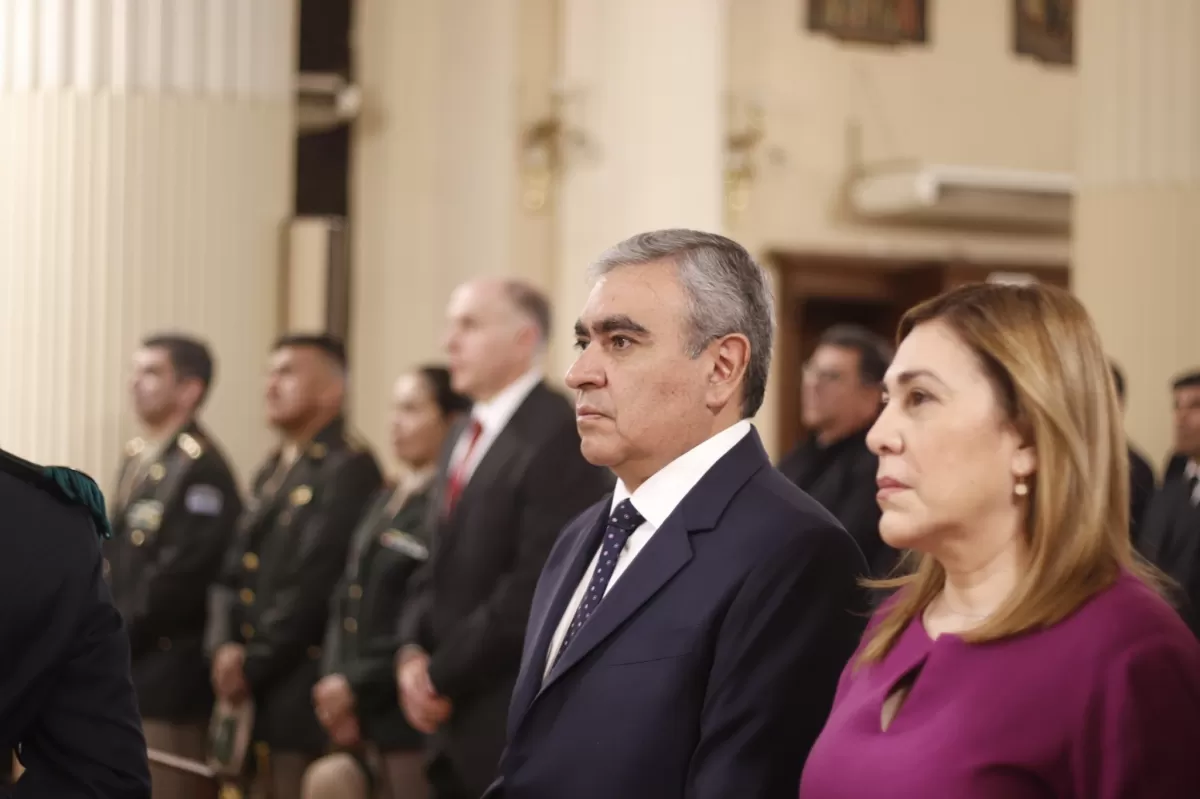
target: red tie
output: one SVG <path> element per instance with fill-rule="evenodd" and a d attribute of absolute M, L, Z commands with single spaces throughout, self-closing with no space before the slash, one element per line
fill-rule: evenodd
<path fill-rule="evenodd" d="M 481 423 L 473 417 L 462 435 L 469 437 L 467 446 L 462 456 L 451 470 L 448 478 L 444 506 L 444 512 L 447 517 L 452 513 L 467 481 L 468 471 L 468 466 L 483 429 Z"/>

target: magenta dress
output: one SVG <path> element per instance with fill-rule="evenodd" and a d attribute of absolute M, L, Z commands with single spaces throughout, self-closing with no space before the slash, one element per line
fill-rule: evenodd
<path fill-rule="evenodd" d="M 805 765 L 799 792 L 801 799 L 1144 799 L 1197 799 L 1200 795 L 1200 645 L 1172 608 L 1132 576 L 1126 575 L 1066 619 L 1050 628 L 996 643 L 973 645 L 947 634 L 931 641 L 919 619 L 910 624 L 883 662 L 853 671 L 853 659 L 841 676 L 832 712 Z M 899 679 L 919 669 L 910 692 L 886 731 L 880 731 L 882 702 Z"/>

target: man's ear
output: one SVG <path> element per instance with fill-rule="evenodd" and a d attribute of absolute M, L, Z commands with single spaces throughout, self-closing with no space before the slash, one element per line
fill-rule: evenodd
<path fill-rule="evenodd" d="M 714 341 L 708 347 L 713 362 L 709 375 L 709 407 L 724 407 L 741 391 L 751 352 L 749 340 L 743 334 L 730 334 Z"/>

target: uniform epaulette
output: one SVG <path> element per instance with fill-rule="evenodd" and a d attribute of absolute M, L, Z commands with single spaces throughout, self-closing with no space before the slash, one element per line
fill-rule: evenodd
<path fill-rule="evenodd" d="M 41 489 L 49 492 L 72 504 L 80 505 L 87 509 L 93 520 L 100 535 L 105 538 L 112 538 L 111 526 L 107 515 L 103 493 L 93 479 L 81 472 L 65 467 L 45 467 L 25 460 L 4 450 L 0 450 L 0 465 L 5 471 L 29 482 Z"/>
<path fill-rule="evenodd" d="M 177 439 L 178 446 L 193 460 L 199 459 L 203 453 L 203 446 L 197 438 L 186 432 L 179 435 Z"/>

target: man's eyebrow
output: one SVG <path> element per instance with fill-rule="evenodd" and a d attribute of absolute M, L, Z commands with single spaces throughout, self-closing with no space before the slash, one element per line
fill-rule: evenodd
<path fill-rule="evenodd" d="M 607 334 L 618 333 L 633 333 L 641 335 L 650 335 L 650 331 L 627 315 L 620 314 L 603 317 L 594 323 L 593 330 L 597 333 Z M 575 327 L 576 336 L 585 337 L 589 334 L 587 328 L 581 320 L 577 320 Z"/>

